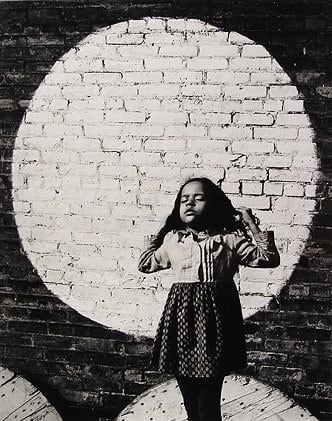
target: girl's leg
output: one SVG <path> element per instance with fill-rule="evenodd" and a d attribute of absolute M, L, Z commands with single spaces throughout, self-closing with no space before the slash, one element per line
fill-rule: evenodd
<path fill-rule="evenodd" d="M 194 378 L 182 377 L 176 377 L 179 387 L 183 397 L 184 404 L 188 417 L 188 421 L 200 421 L 198 409 L 198 395 L 200 387 L 199 383 L 199 379 Z"/>
<path fill-rule="evenodd" d="M 199 421 L 222 421 L 220 399 L 221 401 L 221 393 L 224 377 L 219 377 L 215 378 L 209 378 L 201 379 L 198 394 L 198 405 Z"/>

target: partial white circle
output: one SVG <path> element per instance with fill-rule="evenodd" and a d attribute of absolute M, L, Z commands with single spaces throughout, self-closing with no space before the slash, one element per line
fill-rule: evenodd
<path fill-rule="evenodd" d="M 223 420 L 236 421 L 240 419 L 247 421 L 287 421 L 292 420 L 317 421 L 317 418 L 310 414 L 310 412 L 302 407 L 273 387 L 246 376 L 232 375 L 225 377 L 222 394 L 221 405 Z M 176 380 L 172 379 L 156 386 L 143 393 L 132 401 L 119 415 L 115 421 L 127 421 L 144 420 L 167 421 L 171 420 L 184 421 L 187 419 L 186 413 L 181 395 Z"/>
<path fill-rule="evenodd" d="M 61 421 L 62 419 L 58 413 L 41 392 L 25 379 L 20 376 L 15 374 L 6 368 L 0 367 L 0 420 L 13 421 L 30 419 L 32 421 Z"/>
<path fill-rule="evenodd" d="M 267 305 L 289 278 L 308 237 L 310 223 L 316 204 L 317 155 L 312 140 L 314 135 L 297 89 L 277 62 L 264 47 L 235 32 L 225 32 L 198 20 L 145 18 L 113 25 L 88 36 L 57 61 L 36 92 L 17 135 L 13 159 L 14 207 L 18 229 L 26 253 L 49 289 L 85 316 L 115 329 L 142 335 L 153 335 L 173 278 L 169 271 L 143 277 L 137 270 L 137 260 L 143 246 L 145 235 L 155 232 L 163 219 L 171 211 L 177 190 L 186 177 L 204 175 L 217 182 L 222 180 L 222 187 L 236 206 L 251 206 L 264 227 L 274 229 L 282 257 L 281 267 L 274 269 L 244 269 L 237 280 L 245 318 Z"/>

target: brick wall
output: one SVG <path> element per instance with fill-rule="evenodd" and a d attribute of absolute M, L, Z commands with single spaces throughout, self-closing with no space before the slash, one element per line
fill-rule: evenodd
<path fill-rule="evenodd" d="M 275 227 L 283 265 L 275 271 L 243 271 L 239 285 L 246 317 L 250 363 L 248 373 L 282 388 L 322 419 L 328 419 L 331 393 L 328 352 L 330 321 L 327 311 L 330 299 L 329 270 L 329 165 L 327 53 L 325 3 L 278 4 L 264 1 L 257 5 L 219 3 L 207 11 L 193 3 L 179 3 L 171 8 L 166 4 L 118 4 L 74 2 L 60 4 L 7 2 L 1 5 L 3 36 L 1 59 L 3 78 L 1 89 L 3 159 L 2 164 L 3 226 L 1 347 L 3 351 L 1 364 L 29 376 L 66 416 L 111 417 L 136 394 L 160 379 L 145 367 L 154 327 L 169 285 L 169 276 L 139 279 L 134 265 L 146 232 L 154 229 L 167 211 L 180 181 L 199 172 L 220 182 L 235 204 L 252 206 L 266 227 Z M 163 16 L 171 19 L 139 19 L 139 16 Z M 176 19 L 186 16 L 197 20 Z"/>

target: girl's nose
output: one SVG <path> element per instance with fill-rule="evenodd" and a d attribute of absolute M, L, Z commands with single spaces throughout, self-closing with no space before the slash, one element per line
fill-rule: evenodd
<path fill-rule="evenodd" d="M 192 206 L 194 203 L 194 202 L 193 198 L 191 198 L 189 197 L 187 203 L 186 204 L 187 208 L 188 206 Z"/>

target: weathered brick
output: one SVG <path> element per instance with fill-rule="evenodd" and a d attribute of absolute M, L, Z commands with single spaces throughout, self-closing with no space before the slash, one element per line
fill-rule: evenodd
<path fill-rule="evenodd" d="M 270 57 L 270 55 L 269 53 L 263 46 L 259 45 L 244 45 L 242 49 L 242 51 L 241 55 L 244 57 Z"/>
<path fill-rule="evenodd" d="M 167 22 L 167 29 L 172 32 L 175 31 L 180 32 L 187 31 L 191 31 L 195 33 L 197 33 L 197 31 L 207 31 L 208 27 L 209 26 L 205 23 L 199 20 L 193 19 L 168 19 Z"/>
<path fill-rule="evenodd" d="M 263 106 L 264 110 L 269 111 L 281 111 L 283 106 L 283 102 L 280 100 L 265 100 L 263 104 Z"/>
<path fill-rule="evenodd" d="M 170 140 L 164 140 L 161 142 L 158 140 L 148 139 L 144 144 L 144 148 L 148 151 L 160 151 L 160 152 L 172 150 L 170 151 L 178 150 L 176 151 L 184 150 L 186 146 L 186 141 L 182 139 Z"/>
<path fill-rule="evenodd" d="M 117 123 L 136 123 L 145 122 L 146 116 L 146 114 L 141 112 L 131 112 L 120 110 L 110 110 L 105 113 L 105 120 L 106 122 Z"/>
<path fill-rule="evenodd" d="M 218 125 L 229 124 L 231 121 L 231 116 L 230 114 L 218 113 L 190 113 L 190 121 L 192 124 L 203 125 Z"/>
<path fill-rule="evenodd" d="M 209 131 L 211 138 L 226 140 L 251 139 L 252 137 L 252 132 L 250 128 L 228 127 L 211 127 Z"/>
<path fill-rule="evenodd" d="M 143 58 L 151 56 L 156 56 L 158 52 L 158 50 L 156 46 L 134 45 L 125 45 L 120 47 L 119 48 L 118 46 L 117 51 L 121 57 L 125 57 L 132 58 L 134 57 L 139 58 Z"/>
<path fill-rule="evenodd" d="M 148 44 L 172 44 L 179 45 L 183 44 L 185 40 L 184 38 L 184 34 L 180 33 L 161 33 L 155 32 L 157 33 L 150 33 L 145 35 L 145 43 Z"/>
<path fill-rule="evenodd" d="M 122 79 L 123 83 L 127 84 L 148 83 L 161 83 L 162 81 L 163 75 L 161 71 L 130 71 L 128 68 L 128 71 L 123 71 L 122 74 Z"/>
<path fill-rule="evenodd" d="M 316 150 L 316 145 L 310 142 L 306 141 L 307 142 L 295 141 L 290 141 L 286 142 L 276 141 L 276 146 L 279 153 L 285 154 L 289 153 L 290 154 L 299 153 L 302 155 L 306 154 L 315 156 Z M 288 132 L 290 137 L 293 133 L 292 129 L 284 129 L 282 132 L 285 130 L 291 130 L 291 132 Z"/>
<path fill-rule="evenodd" d="M 250 169 L 242 168 L 244 169 L 238 168 L 229 168 L 227 171 L 227 176 L 226 180 L 229 181 L 245 180 L 254 181 L 262 181 L 267 179 L 267 171 L 263 169 Z"/>
<path fill-rule="evenodd" d="M 247 99 L 264 98 L 266 95 L 266 88 L 263 86 L 233 86 L 229 85 L 231 86 L 226 86 L 222 89 L 226 97 L 236 98 L 243 99 Z"/>
<path fill-rule="evenodd" d="M 218 70 L 220 71 L 208 71 L 207 74 L 206 78 L 207 82 L 211 83 L 234 84 L 240 84 L 249 82 L 250 75 L 251 74 L 246 72 L 222 71 Z"/>
<path fill-rule="evenodd" d="M 217 87 L 214 85 L 197 85 L 191 84 L 193 85 L 186 85 L 181 87 L 181 93 L 185 96 L 194 96 L 213 97 L 219 97 L 221 93 L 221 87 Z"/>
<path fill-rule="evenodd" d="M 193 58 L 189 58 L 187 61 L 187 68 L 190 70 L 200 70 L 204 69 L 208 70 L 221 69 L 227 69 L 228 67 L 228 63 L 227 59 L 223 58 L 211 58 L 195 57 Z"/>
<path fill-rule="evenodd" d="M 237 57 L 235 58 L 231 58 L 229 63 L 229 67 L 231 70 L 248 71 L 255 71 L 262 70 L 267 71 L 271 70 L 271 59 L 269 58 L 253 58 L 241 57 Z"/>
<path fill-rule="evenodd" d="M 142 44 L 144 39 L 144 35 L 143 34 L 139 34 L 121 33 L 122 32 L 118 33 L 106 35 L 106 43 L 108 44 L 123 45 L 127 45 L 134 44 L 132 45 Z"/>
<path fill-rule="evenodd" d="M 144 71 L 145 69 L 144 64 L 144 60 L 142 59 L 136 59 L 132 58 L 134 59 L 123 60 L 107 59 L 104 60 L 104 70 L 108 72 L 120 72 L 124 71 L 125 72 L 130 70 L 131 71 Z"/>
<path fill-rule="evenodd" d="M 285 100 L 284 103 L 284 111 L 289 112 L 304 112 L 304 107 L 303 100 Z"/>
<path fill-rule="evenodd" d="M 121 78 L 121 73 L 103 73 L 95 72 L 93 73 L 85 73 L 83 76 L 83 83 L 90 84 L 95 84 L 99 85 L 108 84 L 117 84 L 120 82 Z"/>
<path fill-rule="evenodd" d="M 165 135 L 171 137 L 177 137 L 181 136 L 184 137 L 195 138 L 206 137 L 207 132 L 207 128 L 198 126 L 188 125 L 187 126 L 181 125 L 183 126 L 170 126 L 165 129 Z"/>
<path fill-rule="evenodd" d="M 92 60 L 77 59 L 71 58 L 73 59 L 68 59 L 63 62 L 63 68 L 65 72 L 71 72 L 75 74 L 75 72 L 87 72 L 85 71 L 94 72 L 101 72 L 103 69 L 103 62 L 101 58 L 96 58 Z"/>
<path fill-rule="evenodd" d="M 292 97 L 298 97 L 298 91 L 296 87 L 294 86 L 271 86 L 269 90 L 269 96 L 272 98 L 286 98 L 288 99 Z"/>
<path fill-rule="evenodd" d="M 312 179 L 312 172 L 303 170 L 301 172 L 300 170 L 296 171 L 277 169 L 279 170 L 271 169 L 269 171 L 269 180 L 272 181 L 295 181 L 310 182 Z"/>
<path fill-rule="evenodd" d="M 294 128 L 275 128 L 273 127 L 269 128 L 265 128 L 255 127 L 254 130 L 254 138 L 259 139 L 270 139 L 277 140 L 277 143 L 280 143 L 280 145 L 285 145 L 289 144 L 285 142 L 278 142 L 278 140 L 295 139 L 297 138 L 297 130 Z M 284 151 L 279 151 L 282 152 Z"/>
<path fill-rule="evenodd" d="M 155 84 L 153 85 L 143 85 L 139 86 L 139 92 L 138 90 L 139 95 L 149 97 L 173 97 L 179 94 L 179 86 L 171 84 Z M 135 95 L 131 95 L 129 96 L 133 96 Z"/>
<path fill-rule="evenodd" d="M 233 153 L 266 153 L 273 152 L 274 148 L 274 144 L 271 142 L 249 141 L 233 141 L 231 145 Z"/>
<path fill-rule="evenodd" d="M 263 110 L 263 105 L 264 105 L 263 101 L 255 99 L 256 100 L 244 100 L 243 103 L 243 110 L 248 111 L 258 112 L 262 112 Z M 241 113 L 240 115 L 239 113 L 238 117 L 240 116 L 242 117 Z"/>
<path fill-rule="evenodd" d="M 163 70 L 166 69 L 168 70 L 183 69 L 185 68 L 185 61 L 184 61 L 181 56 L 180 58 L 174 56 L 172 57 L 145 58 L 144 61 L 144 68 L 149 71 Z"/>
<path fill-rule="evenodd" d="M 300 197 L 304 196 L 304 186 L 296 183 L 285 183 L 284 188 L 284 192 L 285 196 L 289 196 Z"/>
<path fill-rule="evenodd" d="M 188 120 L 188 116 L 187 113 L 179 112 L 154 111 L 147 114 L 147 124 L 152 124 L 163 125 L 167 126 L 172 125 L 177 125 L 186 124 Z"/>
<path fill-rule="evenodd" d="M 51 73 L 45 76 L 44 83 L 47 85 L 58 85 L 56 84 L 65 85 L 71 85 L 79 83 L 83 80 L 80 74 L 76 73 L 65 73 L 61 74 L 57 73 Z"/>
<path fill-rule="evenodd" d="M 146 99 L 125 99 L 124 103 L 124 107 L 126 111 L 155 111 L 160 110 L 162 106 L 161 101 L 160 99 L 148 98 Z M 122 109 L 122 106 L 118 107 Z"/>
<path fill-rule="evenodd" d="M 203 72 L 201 71 L 183 71 L 179 72 L 173 71 L 165 71 L 163 72 L 164 76 L 164 79 L 166 83 L 184 83 L 182 82 L 191 83 L 201 83 L 203 79 Z"/>
<path fill-rule="evenodd" d="M 234 121 L 236 124 L 243 125 L 250 125 L 267 126 L 271 126 L 274 122 L 274 118 L 272 114 L 259 113 L 245 114 L 236 113 L 234 116 Z"/>
<path fill-rule="evenodd" d="M 263 191 L 263 184 L 259 182 L 242 182 L 241 185 L 242 186 L 241 189 L 242 193 L 246 195 L 262 195 Z"/>
<path fill-rule="evenodd" d="M 208 45 L 201 44 L 199 48 L 199 56 L 204 57 L 219 57 L 217 56 L 226 57 L 235 57 L 239 56 L 239 47 L 235 45 L 216 45 L 218 46 L 206 44 Z"/>
<path fill-rule="evenodd" d="M 69 111 L 65 114 L 64 119 L 65 124 L 67 123 L 71 124 L 88 123 L 86 124 L 93 123 L 99 123 L 103 121 L 104 119 L 104 114 L 102 110 L 72 110 L 70 111 Z"/>
<path fill-rule="evenodd" d="M 295 114 L 278 114 L 276 122 L 280 125 L 283 126 L 305 126 L 309 124 L 310 122 L 308 116 L 305 114 L 297 114 L 293 113 Z"/>
<path fill-rule="evenodd" d="M 175 45 L 177 46 L 171 45 L 164 45 L 166 46 L 161 46 L 159 52 L 158 51 L 159 56 L 180 57 L 193 57 L 197 56 L 198 52 L 198 50 L 197 46 L 191 45 Z"/>

